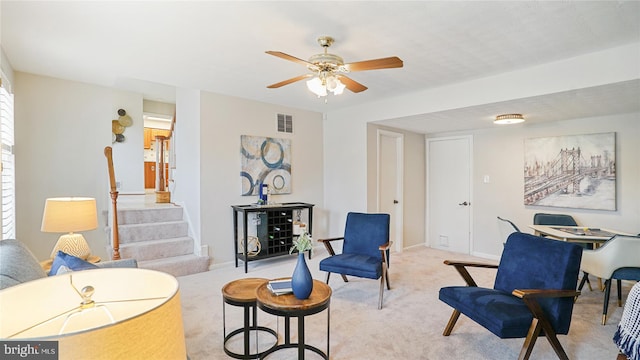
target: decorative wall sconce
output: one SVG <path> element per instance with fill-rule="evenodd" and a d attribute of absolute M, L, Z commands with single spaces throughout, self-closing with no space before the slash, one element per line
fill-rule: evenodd
<path fill-rule="evenodd" d="M 124 133 L 125 129 L 133 124 L 132 118 L 128 115 L 124 109 L 118 109 L 119 118 L 115 120 L 112 120 L 112 143 L 119 142 L 124 142 L 125 138 Z"/>

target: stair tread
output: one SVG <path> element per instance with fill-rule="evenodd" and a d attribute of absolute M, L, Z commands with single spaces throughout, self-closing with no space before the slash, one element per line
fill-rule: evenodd
<path fill-rule="evenodd" d="M 185 223 L 187 222 L 183 220 L 173 220 L 175 221 L 170 221 L 150 222 L 142 223 L 126 224 L 118 225 L 119 229 L 130 227 L 134 227 L 153 226 L 157 226 L 165 224 L 166 225 Z"/>
<path fill-rule="evenodd" d="M 131 257 L 138 259 L 138 267 L 161 271 L 177 276 L 181 276 L 208 271 L 210 258 L 206 256 L 201 256 L 194 253 L 194 239 L 190 236 L 188 231 L 189 223 L 183 217 L 183 207 L 175 205 L 158 207 L 129 207 L 118 209 L 118 222 L 120 245 L 121 252 Z"/>
<path fill-rule="evenodd" d="M 188 225 L 187 221 L 175 221 L 173 222 L 160 222 L 156 223 L 134 224 L 119 226 L 119 237 L 121 243 L 133 243 L 154 240 L 165 239 L 189 236 Z"/>
<path fill-rule="evenodd" d="M 174 221 L 183 220 L 183 208 L 180 206 L 172 206 L 168 207 L 155 207 L 151 208 L 145 207 L 127 208 L 118 210 L 118 218 L 120 225 L 125 225 L 147 223 L 153 223 L 165 221 Z"/>
<path fill-rule="evenodd" d="M 139 266 L 153 263 L 157 264 L 162 263 L 169 263 L 178 262 L 195 258 L 208 258 L 208 256 L 202 256 L 194 254 L 188 254 L 186 255 L 182 255 L 163 258 L 150 260 L 139 261 L 138 264 Z"/>
<path fill-rule="evenodd" d="M 166 238 L 160 239 L 146 240 L 142 241 L 120 244 L 120 248 L 127 247 L 148 246 L 152 246 L 157 244 L 161 244 L 175 242 L 187 241 L 191 241 L 193 239 L 188 236 L 183 236 L 181 237 Z"/>
<path fill-rule="evenodd" d="M 159 211 L 177 209 L 182 209 L 182 207 L 178 205 L 172 204 L 172 205 L 153 207 L 145 207 L 144 205 L 134 206 L 128 206 L 125 208 L 118 208 L 118 212 L 137 211 L 144 210 L 155 211 Z"/>
<path fill-rule="evenodd" d="M 160 259 L 140 261 L 138 263 L 138 267 L 161 271 L 168 273 L 174 276 L 183 276 L 208 271 L 209 263 L 209 256 L 201 256 L 193 254 L 177 256 Z"/>

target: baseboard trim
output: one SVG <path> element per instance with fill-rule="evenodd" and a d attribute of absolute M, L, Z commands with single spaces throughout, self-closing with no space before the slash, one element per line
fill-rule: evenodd
<path fill-rule="evenodd" d="M 487 259 L 492 260 L 496 260 L 496 261 L 500 260 L 500 256 L 497 256 L 493 254 L 489 254 L 480 252 L 472 252 L 471 256 L 472 255 L 478 257 Z"/>

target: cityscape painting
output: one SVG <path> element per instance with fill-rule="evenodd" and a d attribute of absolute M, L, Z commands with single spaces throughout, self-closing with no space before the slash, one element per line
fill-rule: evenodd
<path fill-rule="evenodd" d="M 551 137 L 526 139 L 524 146 L 524 204 L 555 207 L 608 210 L 616 210 L 616 170 L 615 147 L 615 133 L 600 133 L 596 134 Z"/>

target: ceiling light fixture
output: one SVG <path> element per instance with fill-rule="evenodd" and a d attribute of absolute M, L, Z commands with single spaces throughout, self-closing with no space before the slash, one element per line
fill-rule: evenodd
<path fill-rule="evenodd" d="M 306 82 L 308 89 L 319 97 L 327 96 L 329 91 L 335 95 L 339 95 L 342 94 L 346 86 L 331 72 L 321 71 L 318 76 L 311 79 Z"/>
<path fill-rule="evenodd" d="M 498 115 L 494 121 L 494 124 L 501 124 L 499 125 L 508 124 L 514 124 L 524 122 L 525 120 L 522 114 L 504 114 L 502 115 Z"/>

